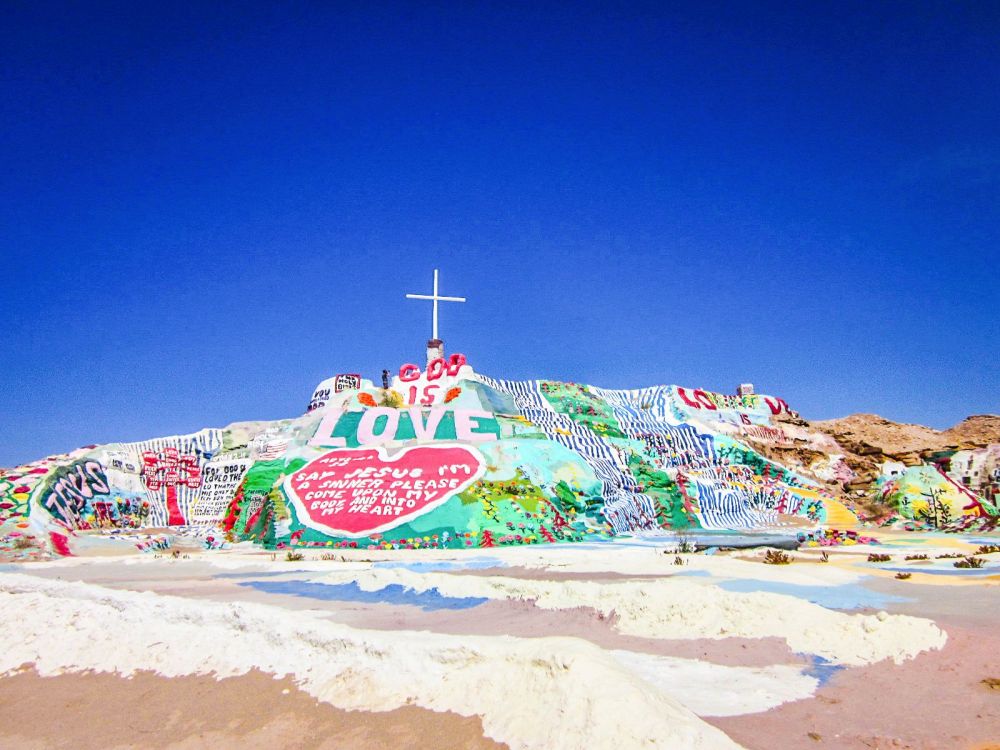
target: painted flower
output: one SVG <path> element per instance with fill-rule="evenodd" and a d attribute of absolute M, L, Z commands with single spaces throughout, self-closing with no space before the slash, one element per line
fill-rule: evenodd
<path fill-rule="evenodd" d="M 370 394 L 362 392 L 358 396 L 358 401 L 365 406 L 374 407 L 377 405 L 373 396 Z"/>

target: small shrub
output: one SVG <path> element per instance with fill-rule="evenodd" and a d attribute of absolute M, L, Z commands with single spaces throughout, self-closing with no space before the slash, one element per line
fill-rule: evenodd
<path fill-rule="evenodd" d="M 873 553 L 868 555 L 867 561 L 870 562 L 880 563 L 883 562 L 888 562 L 892 559 L 890 555 L 884 554 Z"/>
<path fill-rule="evenodd" d="M 303 561 L 304 557 L 303 553 L 299 552 L 287 551 L 285 559 L 288 562 L 292 562 Z"/>
<path fill-rule="evenodd" d="M 337 559 L 337 556 L 332 553 L 323 553 L 321 556 L 321 560 L 326 561 L 332 561 Z"/>
<path fill-rule="evenodd" d="M 907 561 L 922 560 L 927 560 L 929 555 L 923 554 L 915 554 L 913 555 L 908 555 L 903 558 Z"/>
<path fill-rule="evenodd" d="M 912 573 L 904 572 L 898 572 L 895 576 L 896 579 L 903 580 L 909 579 L 912 575 Z"/>
<path fill-rule="evenodd" d="M 829 554 L 827 551 L 823 551 L 820 558 L 820 562 L 825 563 L 829 562 Z"/>
<path fill-rule="evenodd" d="M 978 555 L 988 554 L 1000 552 L 1000 545 L 982 545 L 976 550 L 975 554 Z"/>
<path fill-rule="evenodd" d="M 970 556 L 971 557 L 966 557 L 953 563 L 954 567 L 968 569 L 974 568 L 978 569 L 984 567 L 985 560 L 981 558 Z"/>
<path fill-rule="evenodd" d="M 686 530 L 678 530 L 676 534 L 678 541 L 677 546 L 672 550 L 665 551 L 666 554 L 672 553 L 679 554 L 692 554 L 697 551 L 695 542 L 687 536 Z"/>
<path fill-rule="evenodd" d="M 399 392 L 392 389 L 382 390 L 381 396 L 378 402 L 380 406 L 394 408 L 399 408 L 403 406 L 403 396 Z"/>
<path fill-rule="evenodd" d="M 676 555 L 672 565 L 681 566 L 685 565 L 685 561 L 679 554 L 677 557 Z"/>
<path fill-rule="evenodd" d="M 936 555 L 936 559 L 955 559 L 964 558 L 965 555 L 958 553 L 948 553 L 944 554 Z"/>
<path fill-rule="evenodd" d="M 779 550 L 767 550 L 763 560 L 764 564 L 782 565 L 791 563 L 792 559 L 789 555 Z"/>
<path fill-rule="evenodd" d="M 12 547 L 16 550 L 23 550 L 28 549 L 34 546 L 33 541 L 31 537 L 22 536 L 15 539 Z"/>

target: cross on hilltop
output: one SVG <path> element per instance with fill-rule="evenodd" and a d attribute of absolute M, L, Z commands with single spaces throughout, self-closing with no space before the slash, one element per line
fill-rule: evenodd
<path fill-rule="evenodd" d="M 434 269 L 433 290 L 433 295 L 405 294 L 408 299 L 433 300 L 432 323 L 432 341 L 439 342 L 438 331 L 438 302 L 466 302 L 466 298 L 462 297 L 448 297 L 439 295 L 439 273 L 438 269 Z"/>

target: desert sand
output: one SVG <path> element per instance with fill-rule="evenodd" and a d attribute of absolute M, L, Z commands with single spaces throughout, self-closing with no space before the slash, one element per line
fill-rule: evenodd
<path fill-rule="evenodd" d="M 466 551 L 350 551 L 327 560 L 316 556 L 293 562 L 261 551 L 190 552 L 179 559 L 137 554 L 4 565 L 0 571 L 0 613 L 9 637 L 0 659 L 4 746 L 15 747 L 450 747 L 889 748 L 982 750 L 1000 739 L 1000 632 L 994 627 L 1000 606 L 1000 553 L 987 554 L 985 568 L 964 571 L 939 554 L 970 553 L 983 539 L 901 533 L 886 535 L 881 545 L 832 548 L 825 563 L 818 549 L 795 552 L 789 565 L 764 565 L 761 549 L 680 555 L 663 539 Z M 866 556 L 874 549 L 892 559 L 874 564 Z M 919 551 L 929 559 L 905 561 Z"/>

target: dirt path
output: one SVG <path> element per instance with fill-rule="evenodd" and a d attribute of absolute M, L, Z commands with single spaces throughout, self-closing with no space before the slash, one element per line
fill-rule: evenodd
<path fill-rule="evenodd" d="M 388 712 L 348 712 L 317 701 L 295 687 L 291 680 L 276 680 L 259 672 L 221 680 L 206 677 L 165 678 L 145 672 L 128 679 L 109 674 L 70 674 L 43 678 L 31 670 L 0 679 L 0 747 L 24 750 L 123 750 L 127 748 L 190 750 L 205 748 L 349 750 L 416 748 L 457 748 L 473 750 L 508 747 L 484 738 L 481 720 L 409 706 Z"/>

